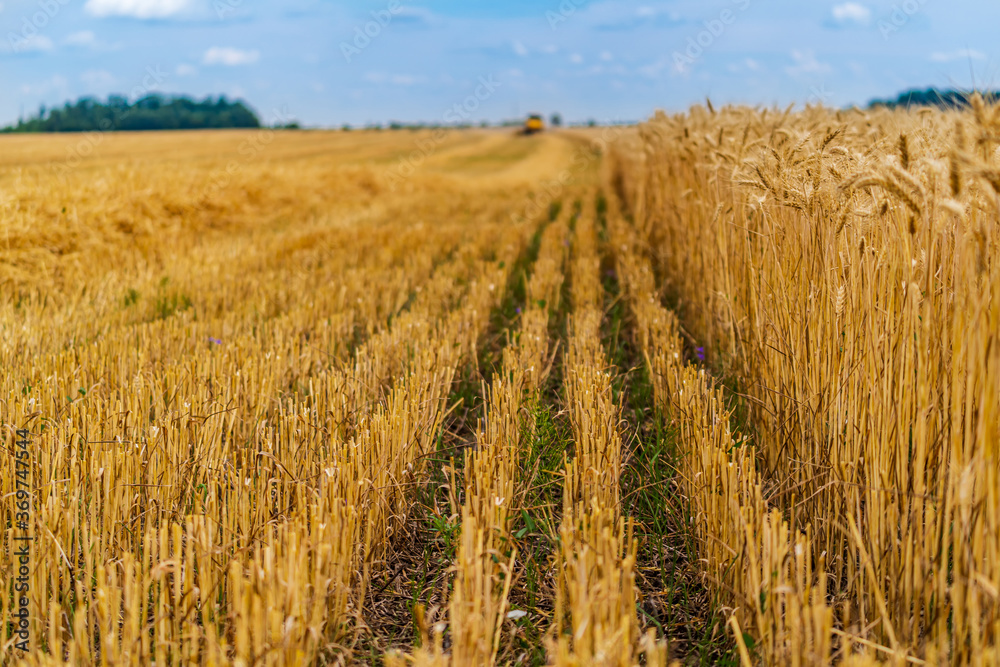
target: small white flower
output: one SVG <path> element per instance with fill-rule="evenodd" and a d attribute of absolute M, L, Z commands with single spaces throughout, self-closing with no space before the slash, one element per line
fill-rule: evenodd
<path fill-rule="evenodd" d="M 527 612 L 520 610 L 512 610 L 507 613 L 507 619 L 519 619 L 527 616 Z"/>

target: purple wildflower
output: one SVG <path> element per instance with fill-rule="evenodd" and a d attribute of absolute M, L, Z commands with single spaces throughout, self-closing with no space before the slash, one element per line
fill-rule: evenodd
<path fill-rule="evenodd" d="M 219 339 L 209 337 L 209 341 L 217 345 L 221 345 L 222 343 L 223 342 Z"/>
<path fill-rule="evenodd" d="M 521 307 L 516 307 L 516 312 L 519 316 L 522 312 L 522 311 Z"/>
<path fill-rule="evenodd" d="M 704 347 L 700 347 L 696 348 L 696 353 L 699 360 L 699 361 L 704 362 L 705 358 Z"/>

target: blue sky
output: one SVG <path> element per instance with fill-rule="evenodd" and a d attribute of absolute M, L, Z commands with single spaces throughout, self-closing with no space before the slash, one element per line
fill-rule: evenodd
<path fill-rule="evenodd" d="M 639 120 L 660 108 L 678 111 L 709 96 L 713 101 L 783 106 L 811 101 L 838 107 L 891 95 L 911 87 L 961 85 L 1000 86 L 1000 3 L 981 0 L 812 1 L 774 0 L 504 0 L 438 0 L 350 2 L 304 0 L 4 0 L 0 8 L 0 122 L 6 125 L 21 114 L 86 95 L 124 94 L 134 98 L 148 92 L 226 95 L 248 100 L 268 122 L 292 117 L 314 127 L 391 121 L 499 120 L 533 112 L 560 112 L 568 120 Z"/>

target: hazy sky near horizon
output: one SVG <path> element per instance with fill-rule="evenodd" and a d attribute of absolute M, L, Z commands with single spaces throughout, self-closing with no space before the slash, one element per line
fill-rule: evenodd
<path fill-rule="evenodd" d="M 347 2 L 313 0 L 3 0 L 0 11 L 0 124 L 82 96 L 117 93 L 136 98 L 148 92 L 230 96 L 247 100 L 269 122 L 292 117 L 314 127 L 397 121 L 495 121 L 534 112 L 560 112 L 567 120 L 638 121 L 657 109 L 680 110 L 709 96 L 714 102 L 785 106 L 796 101 L 842 106 L 890 96 L 910 87 L 1000 86 L 1000 51 L 996 35 L 1000 20 L 1000 3 L 981 0 L 808 1 L 782 0 L 507 0 L 499 3 L 474 0 L 386 0 Z"/>

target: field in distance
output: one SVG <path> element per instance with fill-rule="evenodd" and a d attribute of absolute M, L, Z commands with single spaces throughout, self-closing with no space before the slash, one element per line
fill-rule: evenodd
<path fill-rule="evenodd" d="M 0 555 L 0 662 L 14 664 L 385 664 L 389 665 L 994 664 L 1000 659 L 1000 224 L 1000 111 L 977 98 L 969 111 L 800 111 L 698 107 L 631 126 L 518 135 L 509 130 L 257 131 L 0 136 L 0 417 L 6 440 L 0 468 L 4 541 Z"/>

